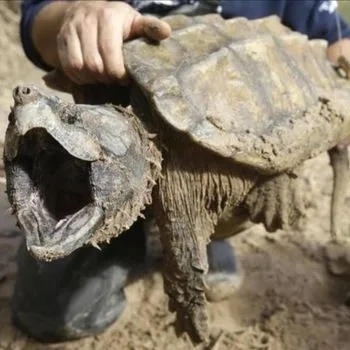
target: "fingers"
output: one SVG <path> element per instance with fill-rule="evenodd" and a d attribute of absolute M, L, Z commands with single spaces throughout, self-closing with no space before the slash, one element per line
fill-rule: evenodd
<path fill-rule="evenodd" d="M 98 26 L 98 48 L 104 64 L 105 75 L 109 77 L 110 81 L 117 81 L 122 85 L 127 83 L 126 71 L 124 65 L 122 50 L 123 40 L 123 24 L 119 21 L 110 21 L 99 21 Z"/>
<path fill-rule="evenodd" d="M 72 25 L 67 25 L 66 27 L 62 28 L 61 32 L 57 39 L 57 44 L 58 54 L 60 62 L 62 69 L 67 76 L 74 82 L 81 85 L 82 81 L 79 73 L 83 66 L 83 59 L 81 50 L 80 41 L 74 26 Z"/>
<path fill-rule="evenodd" d="M 105 77 L 103 61 L 99 53 L 97 44 L 98 40 L 97 25 L 97 21 L 96 16 L 92 15 L 86 16 L 77 16 L 69 23 L 63 26 L 57 40 L 59 58 L 60 58 L 61 67 L 65 74 L 74 82 L 78 84 L 92 84 L 97 82 L 104 83 L 108 83 L 108 79 Z"/>
<path fill-rule="evenodd" d="M 108 3 L 97 1 L 77 2 L 71 9 L 63 23 L 57 38 L 57 45 L 61 68 L 66 75 L 76 84 L 86 84 L 101 83 L 105 84 L 118 83 L 123 85 L 129 82 L 124 64 L 122 48 L 123 41 L 142 36 L 158 41 L 164 39 L 170 35 L 171 29 L 167 23 L 157 18 L 143 16 L 125 3 L 115 2 Z"/>
<path fill-rule="evenodd" d="M 97 81 L 106 84 L 110 82 L 108 78 L 104 73 L 105 68 L 104 63 L 99 51 L 98 44 L 98 23 L 97 19 L 95 15 L 90 15 L 85 19 L 84 23 L 84 27 L 79 28 L 81 29 L 79 35 L 84 67 L 83 71 L 86 75 L 87 81 L 84 83 L 93 83 Z"/>
<path fill-rule="evenodd" d="M 153 40 L 159 41 L 164 39 L 170 36 L 171 32 L 171 28 L 169 24 L 155 17 L 149 16 L 143 16 L 139 14 L 135 16 L 132 28 L 130 32 L 130 38 L 138 37 L 143 36 Z"/>

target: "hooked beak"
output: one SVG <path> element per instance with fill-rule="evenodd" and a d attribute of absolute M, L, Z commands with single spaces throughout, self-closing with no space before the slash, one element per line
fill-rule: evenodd
<path fill-rule="evenodd" d="M 15 102 L 15 106 L 10 116 L 10 125 L 6 134 L 7 141 L 5 145 L 4 152 L 5 157 L 9 160 L 13 160 L 17 156 L 20 137 L 26 135 L 30 130 L 37 129 L 44 129 L 48 133 L 69 153 L 76 158 L 87 161 L 95 161 L 101 158 L 102 152 L 100 145 L 90 136 L 85 132 L 76 128 L 71 127 L 61 121 L 57 115 L 52 110 L 47 102 L 41 99 L 42 95 L 35 87 L 30 87 L 25 86 L 14 89 L 13 96 Z"/>

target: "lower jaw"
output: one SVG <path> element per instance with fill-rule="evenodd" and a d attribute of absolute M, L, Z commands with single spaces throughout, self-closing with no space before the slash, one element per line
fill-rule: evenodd
<path fill-rule="evenodd" d="M 32 217 L 36 213 L 31 212 L 32 216 L 28 217 L 28 213 L 23 211 L 18 214 L 18 218 L 21 225 L 24 230 L 27 237 L 27 248 L 36 259 L 49 261 L 64 257 L 76 250 L 80 248 L 91 239 L 96 231 L 102 226 L 104 218 L 104 213 L 102 209 L 94 204 L 88 204 L 77 212 L 66 219 L 59 221 L 51 232 L 41 232 L 40 225 L 34 225 L 43 220 L 35 216 L 34 221 Z"/>

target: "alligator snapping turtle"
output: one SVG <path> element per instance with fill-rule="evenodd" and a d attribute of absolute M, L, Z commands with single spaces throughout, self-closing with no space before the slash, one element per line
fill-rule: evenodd
<path fill-rule="evenodd" d="M 206 245 L 210 239 L 234 234 L 245 220 L 263 223 L 270 232 L 295 224 L 302 215 L 303 203 L 298 184 L 298 169 L 305 160 L 329 149 L 336 176 L 332 218 L 333 231 L 337 230 L 338 218 L 347 172 L 347 153 L 334 148 L 340 141 L 350 138 L 349 86 L 335 71 L 326 58 L 326 42 L 307 38 L 286 28 L 274 17 L 251 21 L 241 18 L 225 20 L 215 14 L 191 18 L 179 15 L 166 18 L 174 30 L 172 36 L 156 46 L 140 38 L 124 45 L 125 63 L 132 80 L 130 91 L 130 108 L 126 109 L 112 105 L 91 105 L 62 103 L 58 98 L 47 96 L 34 87 L 22 86 L 14 90 L 15 107 L 10 114 L 4 153 L 9 198 L 20 225 L 26 234 L 28 248 L 37 257 L 48 260 L 63 256 L 87 243 L 95 245 L 118 235 L 132 224 L 147 205 L 151 204 L 160 230 L 164 254 L 164 268 L 165 289 L 170 298 L 170 308 L 177 311 L 178 318 L 195 343 L 206 339 L 208 328 L 204 279 L 207 269 Z"/>

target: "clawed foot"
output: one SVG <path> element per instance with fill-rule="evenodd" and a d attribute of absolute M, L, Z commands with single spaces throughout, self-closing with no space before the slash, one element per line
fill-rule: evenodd
<path fill-rule="evenodd" d="M 239 288 L 242 282 L 243 277 L 233 248 L 226 240 L 214 241 L 209 244 L 207 249 L 209 264 L 209 272 L 205 276 L 205 271 L 197 267 L 193 263 L 190 269 L 189 265 L 186 273 L 176 274 L 170 269 L 168 274 L 165 274 L 165 289 L 170 298 L 169 303 L 169 310 L 177 312 L 177 317 L 176 330 L 178 335 L 187 332 L 194 344 L 207 341 L 209 331 L 209 323 L 207 311 L 207 300 L 212 301 L 217 301 L 225 299 L 235 293 Z"/>
<path fill-rule="evenodd" d="M 209 326 L 205 295 L 204 291 L 203 272 L 198 271 L 185 281 L 177 278 L 175 282 L 165 274 L 165 290 L 169 297 L 169 311 L 177 313 L 176 328 L 176 332 L 179 337 L 183 332 L 187 332 L 190 337 L 193 344 L 196 344 L 207 341 L 209 330 Z"/>

